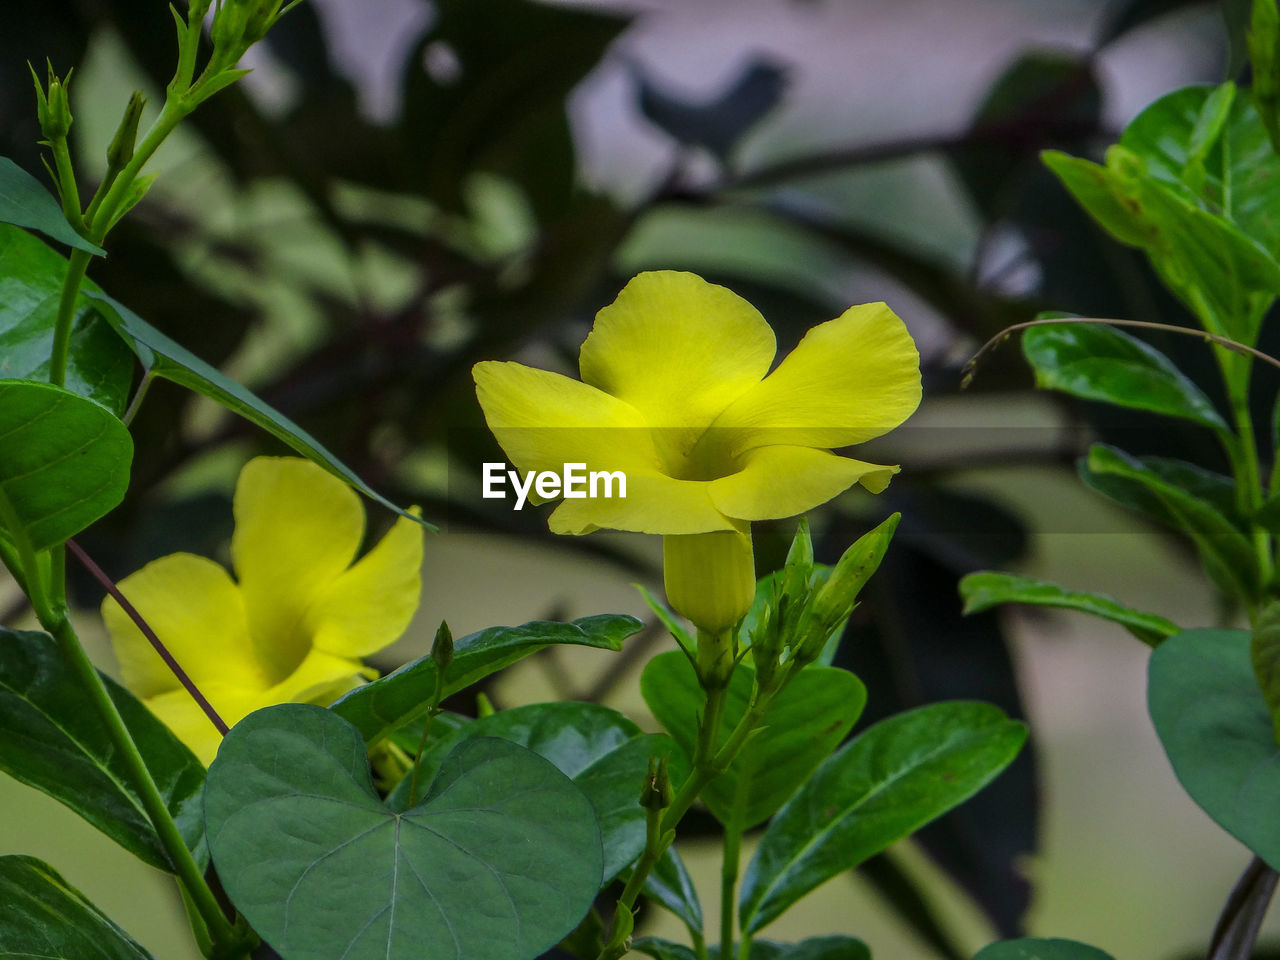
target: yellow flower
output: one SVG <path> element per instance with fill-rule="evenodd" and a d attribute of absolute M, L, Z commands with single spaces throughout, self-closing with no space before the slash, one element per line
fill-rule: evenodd
<path fill-rule="evenodd" d="M 745 612 L 752 588 L 749 522 L 797 515 L 824 503 L 856 483 L 880 493 L 898 468 L 837 456 L 831 449 L 863 442 L 895 428 L 916 410 L 921 396 L 918 353 L 904 323 L 883 303 L 854 306 L 836 319 L 815 327 L 771 373 L 777 345 L 772 329 L 752 306 L 730 291 L 686 272 L 659 271 L 640 274 L 602 311 L 580 352 L 581 381 L 511 362 L 481 362 L 474 369 L 478 397 L 490 427 L 513 464 L 522 471 L 562 471 L 567 463 L 585 463 L 587 471 L 622 471 L 627 477 L 627 497 L 565 499 L 549 517 L 556 533 L 581 534 L 604 528 L 663 534 L 668 598 L 703 630 L 724 630 Z M 704 587 L 708 575 L 733 581 L 708 592 Z"/>
<path fill-rule="evenodd" d="M 328 703 L 375 673 L 360 660 L 397 640 L 417 609 L 421 587 L 422 529 L 403 517 L 371 551 L 352 564 L 364 536 L 365 516 L 359 498 L 345 483 L 305 459 L 261 457 L 248 462 L 239 476 L 234 498 L 235 528 L 231 548 L 236 581 L 216 562 L 183 552 L 158 559 L 117 584 L 229 726 L 258 708 L 282 702 Z M 215 754 L 221 737 L 115 600 L 106 598 L 101 610 L 127 685 L 207 764 Z"/>

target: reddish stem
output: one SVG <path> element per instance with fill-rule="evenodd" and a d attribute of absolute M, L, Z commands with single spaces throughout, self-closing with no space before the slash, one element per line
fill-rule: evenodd
<path fill-rule="evenodd" d="M 187 692 L 200 707 L 220 733 L 225 735 L 230 729 L 152 629 L 109 577 L 73 540 L 66 540 L 66 547 L 117 602 L 139 629 Z"/>

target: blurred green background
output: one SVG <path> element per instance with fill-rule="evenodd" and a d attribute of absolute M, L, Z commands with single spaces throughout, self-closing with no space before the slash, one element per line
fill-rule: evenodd
<path fill-rule="evenodd" d="M 1076 482 L 1072 464 L 1092 436 L 1220 467 L 1207 436 L 1033 392 L 1015 346 L 997 352 L 962 394 L 960 365 L 991 334 L 1042 309 L 1186 323 L 1140 257 L 1095 230 L 1036 159 L 1047 146 L 1095 157 L 1138 110 L 1165 91 L 1238 73 L 1243 4 L 1170 0 L 664 0 L 543 3 L 526 0 L 307 0 L 249 58 L 254 74 L 200 111 L 159 156 L 160 182 L 122 226 L 92 277 L 156 326 L 242 380 L 313 433 L 379 490 L 443 525 L 428 543 L 422 610 L 406 638 L 377 661 L 385 670 L 422 653 L 442 617 L 458 635 L 492 624 L 611 611 L 647 614 L 631 582 L 660 586 L 658 540 L 630 535 L 552 538 L 542 509 L 516 513 L 479 498 L 479 463 L 501 457 L 481 423 L 468 370 L 479 359 L 510 358 L 571 372 L 592 316 L 639 269 L 688 268 L 744 294 L 775 324 L 782 349 L 851 303 L 886 299 L 911 327 L 924 358 L 925 404 L 908 426 L 858 453 L 904 470 L 884 496 L 849 493 L 813 517 L 820 559 L 827 560 L 894 508 L 905 512 L 897 543 L 846 635 L 839 661 L 869 683 L 867 723 L 908 706 L 949 697 L 985 698 L 1031 720 L 1034 747 L 976 800 L 855 874 L 831 882 L 769 932 L 781 939 L 838 931 L 864 937 L 879 957 L 967 957 L 985 941 L 1026 931 L 1093 942 L 1125 960 L 1194 958 L 1247 855 L 1180 792 L 1145 716 L 1145 647 L 1107 623 L 1019 612 L 961 618 L 954 582 L 967 571 L 996 566 L 1108 593 L 1192 627 L 1228 619 L 1181 546 L 1096 499 Z M 78 67 L 72 90 L 78 168 L 91 183 L 130 90 L 145 89 L 155 103 L 172 66 L 173 38 L 161 0 L 46 0 L 12 6 L 0 31 L 0 151 L 41 176 L 28 61 Z M 267 437 L 170 385 L 155 384 L 134 425 L 138 450 L 128 502 L 79 540 L 116 577 L 177 549 L 225 558 L 234 476 L 249 455 L 284 452 Z M 44 857 L 162 959 L 196 957 L 169 885 L 62 808 L 8 779 L 0 781 L 0 851 Z M 671 642 L 651 629 L 619 656 L 546 650 L 485 690 L 500 708 L 556 696 L 603 700 L 652 727 L 634 682 L 646 656 Z M 691 817 L 685 849 L 714 928 L 718 867 L 714 820 Z M 1152 340 L 1205 382 L 1211 358 L 1194 339 Z M 757 525 L 761 572 L 782 561 L 792 524 Z M 97 618 L 94 585 L 73 583 L 99 663 L 113 669 Z M 10 583 L 0 599 L 6 626 L 29 622 Z M 640 929 L 680 937 L 674 919 L 649 912 Z M 391 519 L 371 511 L 375 533 Z"/>

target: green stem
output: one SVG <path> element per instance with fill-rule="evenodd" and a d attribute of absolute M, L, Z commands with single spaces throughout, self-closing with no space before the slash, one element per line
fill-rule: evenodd
<path fill-rule="evenodd" d="M 72 667 L 117 749 L 130 775 L 134 787 L 182 885 L 207 928 L 215 944 L 225 952 L 218 954 L 227 957 L 248 956 L 248 944 L 237 952 L 235 945 L 245 939 L 223 912 L 180 833 L 138 749 L 96 669 L 88 658 L 68 618 L 63 613 L 50 623 L 42 614 L 41 623 L 55 638 L 68 664 Z"/>
<path fill-rule="evenodd" d="M 722 858 L 721 880 L 720 957 L 730 958 L 733 945 L 733 934 L 736 887 L 739 872 L 741 843 L 745 808 L 745 785 L 750 781 L 744 776 L 739 785 L 730 820 L 726 825 Z"/>
<path fill-rule="evenodd" d="M 1219 358 L 1230 401 L 1239 444 L 1233 467 L 1236 474 L 1238 506 L 1242 515 L 1247 518 L 1252 516 L 1263 503 L 1263 491 L 1256 437 L 1248 401 L 1251 378 L 1251 363 L 1250 358 L 1220 351 Z M 1260 525 L 1250 521 L 1251 533 L 1263 585 L 1269 583 L 1273 572 L 1271 534 Z"/>
<path fill-rule="evenodd" d="M 79 232 L 84 229 L 84 220 L 73 166 L 65 137 L 59 137 L 50 141 L 64 214 L 69 223 Z"/>
<path fill-rule="evenodd" d="M 55 323 L 53 344 L 50 361 L 50 383 L 59 386 L 65 386 L 70 341 L 76 306 L 83 280 L 91 257 L 90 253 L 77 249 L 72 252 L 64 278 Z"/>

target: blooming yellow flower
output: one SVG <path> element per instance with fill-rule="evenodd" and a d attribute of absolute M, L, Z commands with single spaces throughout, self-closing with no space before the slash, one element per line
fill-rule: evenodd
<path fill-rule="evenodd" d="M 360 659 L 391 644 L 404 632 L 418 605 L 421 586 L 422 529 L 404 517 L 362 559 L 352 563 L 364 537 L 365 515 L 358 497 L 345 483 L 305 459 L 261 457 L 250 461 L 241 472 L 234 496 L 235 528 L 231 548 L 236 581 L 220 565 L 202 557 L 181 553 L 159 558 L 117 584 L 224 720 L 231 725 L 258 708 L 282 702 L 327 703 L 374 674 Z M 221 737 L 117 602 L 108 597 L 101 608 L 126 684 L 207 764 L 214 756 Z"/>
<path fill-rule="evenodd" d="M 917 409 L 921 395 L 918 352 L 903 322 L 883 303 L 854 306 L 838 318 L 814 327 L 771 373 L 777 341 L 765 319 L 742 297 L 689 273 L 658 271 L 640 274 L 628 283 L 614 303 L 601 310 L 580 352 L 580 380 L 510 362 L 483 361 L 473 368 L 478 396 L 488 424 L 513 464 L 522 471 L 563 471 L 565 463 L 585 463 L 587 471 L 623 471 L 627 478 L 627 497 L 565 499 L 549 517 L 553 532 L 579 535 L 603 528 L 663 534 L 668 599 L 704 630 L 724 630 L 746 611 L 753 585 L 749 532 L 750 521 L 790 517 L 814 508 L 859 482 L 874 493 L 882 491 L 898 468 L 839 456 L 830 450 L 869 440 L 898 426 Z M 707 599 L 720 597 L 722 609 L 708 609 Z M 708 577 L 729 581 L 723 587 L 708 583 Z"/>

